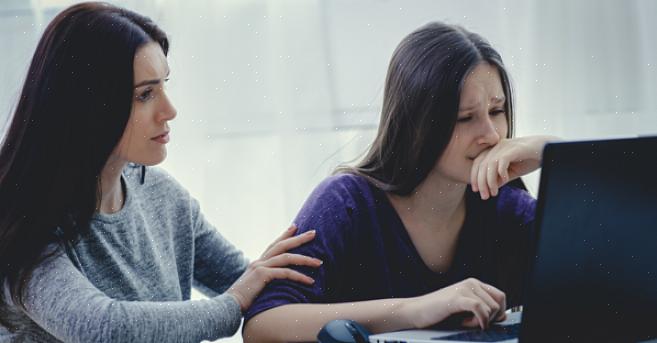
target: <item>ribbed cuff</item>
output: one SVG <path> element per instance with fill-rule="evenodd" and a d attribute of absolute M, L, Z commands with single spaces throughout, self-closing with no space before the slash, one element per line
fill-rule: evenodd
<path fill-rule="evenodd" d="M 212 299 L 220 303 L 224 306 L 225 310 L 225 323 L 220 324 L 221 328 L 221 337 L 229 337 L 235 334 L 239 328 L 242 318 L 242 314 L 240 305 L 237 300 L 233 295 L 226 293 L 213 298 Z"/>

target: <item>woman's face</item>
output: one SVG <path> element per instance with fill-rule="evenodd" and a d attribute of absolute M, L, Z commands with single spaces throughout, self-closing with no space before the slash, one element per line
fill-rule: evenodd
<path fill-rule="evenodd" d="M 167 60 L 159 44 L 152 41 L 139 48 L 134 56 L 134 85 L 132 111 L 123 135 L 114 153 L 121 160 L 149 166 L 158 164 L 166 158 L 166 145 L 169 140 L 169 130 L 168 122 L 176 117 L 176 111 L 165 92 L 164 84 L 167 80 L 169 69 Z"/>
<path fill-rule="evenodd" d="M 505 97 L 500 76 L 496 67 L 484 62 L 476 66 L 466 78 L 461 93 L 457 120 L 452 137 L 449 143 L 434 169 L 442 176 L 456 183 L 470 183 L 470 172 L 475 158 L 483 151 L 495 145 L 503 138 L 507 137 L 508 127 L 505 106 Z"/>

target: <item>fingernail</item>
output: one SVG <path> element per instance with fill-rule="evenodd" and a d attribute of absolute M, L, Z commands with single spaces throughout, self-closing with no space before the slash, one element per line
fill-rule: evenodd
<path fill-rule="evenodd" d="M 309 230 L 311 231 L 307 231 L 306 234 L 309 235 L 313 235 L 317 232 L 314 230 Z"/>
<path fill-rule="evenodd" d="M 293 225 L 286 229 L 288 230 L 285 231 L 289 232 L 293 231 L 297 229 L 296 227 L 297 226 L 293 224 Z"/>
<path fill-rule="evenodd" d="M 320 265 L 324 264 L 323 263 L 323 261 L 318 259 L 316 259 L 316 262 Z"/>

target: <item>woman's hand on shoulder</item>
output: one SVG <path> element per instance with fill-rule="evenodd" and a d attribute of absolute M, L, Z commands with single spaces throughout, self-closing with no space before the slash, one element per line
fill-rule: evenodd
<path fill-rule="evenodd" d="M 250 263 L 243 275 L 233 284 L 227 292 L 235 297 L 240 305 L 242 312 L 246 311 L 251 305 L 256 297 L 269 282 L 275 279 L 287 279 L 309 285 L 313 284 L 314 280 L 306 275 L 286 267 L 293 265 L 315 267 L 319 267 L 323 262 L 319 259 L 302 255 L 289 253 L 287 252 L 308 242 L 315 238 L 315 230 L 308 231 L 298 236 L 294 236 L 297 230 L 296 226 L 292 225 L 278 238 L 267 248 L 260 258 Z"/>
<path fill-rule="evenodd" d="M 559 138 L 552 136 L 528 136 L 516 138 L 499 140 L 499 143 L 489 149 L 485 150 L 474 160 L 470 175 L 472 190 L 480 193 L 482 199 L 487 199 L 498 194 L 498 190 L 505 184 L 523 175 L 525 175 L 539 168 L 541 164 L 542 155 L 545 144 L 551 141 L 558 141 Z"/>
<path fill-rule="evenodd" d="M 420 297 L 410 298 L 404 310 L 412 326 L 416 328 L 425 328 L 439 323 L 452 315 L 461 314 L 466 315 L 460 325 L 472 328 L 479 327 L 483 329 L 487 328 L 490 323 L 506 320 L 506 295 L 500 290 L 490 285 L 473 278 L 470 278 Z"/>

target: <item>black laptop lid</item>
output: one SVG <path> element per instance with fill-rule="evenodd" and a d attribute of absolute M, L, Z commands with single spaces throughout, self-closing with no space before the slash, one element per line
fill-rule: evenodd
<path fill-rule="evenodd" d="M 537 209 L 535 255 L 532 260 L 520 338 L 522 342 L 617 342 L 636 341 L 657 336 L 657 163 L 657 136 L 644 138 L 547 144 L 544 152 Z"/>

